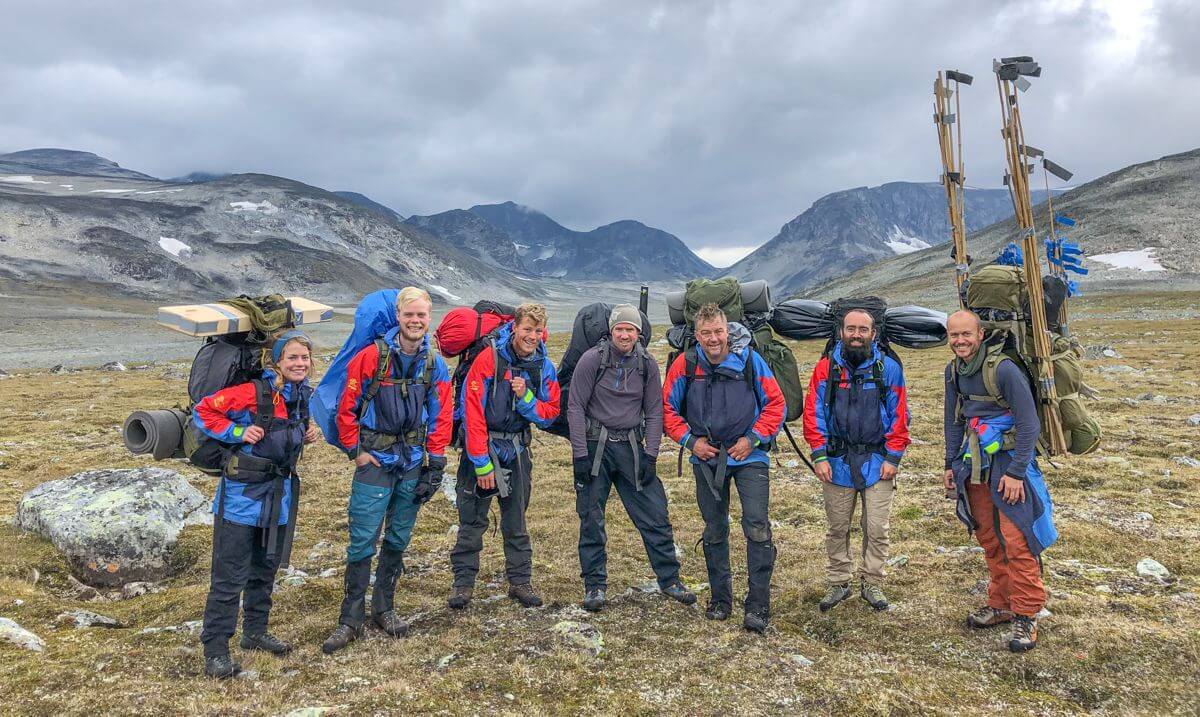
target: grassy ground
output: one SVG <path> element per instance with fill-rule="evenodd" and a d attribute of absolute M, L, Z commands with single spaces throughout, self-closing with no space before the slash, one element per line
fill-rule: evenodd
<path fill-rule="evenodd" d="M 940 490 L 941 371 L 949 351 L 905 352 L 916 441 L 905 461 L 892 518 L 892 555 L 908 557 L 888 578 L 894 610 L 876 614 L 855 598 L 825 616 L 815 606 L 823 590 L 823 513 L 818 485 L 782 451 L 773 470 L 772 514 L 779 557 L 773 583 L 773 628 L 762 638 L 740 630 L 740 613 L 722 625 L 658 596 L 624 592 L 651 579 L 640 541 L 615 497 L 609 508 L 610 609 L 594 617 L 578 611 L 577 527 L 566 442 L 543 435 L 535 446 L 537 468 L 529 521 L 534 547 L 534 576 L 548 607 L 526 612 L 503 597 L 503 567 L 499 536 L 487 535 L 477 601 L 463 614 L 446 609 L 454 509 L 440 496 L 422 510 L 397 600 L 414 625 L 411 636 L 398 642 L 375 634 L 330 659 L 316 648 L 337 621 L 350 471 L 347 461 L 324 444 L 304 457 L 305 488 L 293 564 L 312 575 L 332 566 L 339 574 L 277 591 L 271 629 L 299 648 L 284 660 L 253 653 L 242 661 L 258 678 L 216 682 L 202 678 L 197 636 L 186 631 L 141 634 L 143 629 L 200 619 L 206 591 L 211 530 L 187 529 L 178 555 L 191 565 L 167 583 L 165 592 L 120 601 L 103 597 L 83 603 L 68 581 L 65 564 L 49 544 L 0 523 L 0 613 L 45 638 L 46 652 L 35 655 L 0 642 L 0 695 L 5 713 L 276 714 L 307 706 L 336 707 L 338 713 L 624 714 L 959 713 L 1200 713 L 1200 597 L 1200 506 L 1193 486 L 1200 472 L 1173 461 L 1174 456 L 1196 456 L 1197 432 L 1185 419 L 1200 410 L 1200 324 L 1136 319 L 1138 306 L 1163 311 L 1197 305 L 1195 294 L 1138 299 L 1107 296 L 1081 304 L 1077 330 L 1085 344 L 1110 343 L 1124 358 L 1088 361 L 1089 382 L 1104 394 L 1090 406 L 1107 433 L 1103 452 L 1046 466 L 1063 537 L 1045 556 L 1052 617 L 1042 620 L 1040 647 L 1021 657 L 1007 653 L 1002 633 L 969 633 L 962 616 L 982 601 L 985 571 L 981 555 L 955 548 L 972 544 Z M 186 393 L 176 368 L 156 366 L 124 373 L 18 374 L 0 381 L 0 514 L 11 517 L 22 494 L 39 483 L 89 468 L 146 465 L 121 447 L 118 427 L 132 409 L 175 405 Z M 702 529 L 690 478 L 675 478 L 674 453 L 665 453 L 659 465 L 668 489 L 685 580 L 695 586 L 707 580 L 697 543 Z M 561 620 L 590 621 L 604 636 L 604 652 L 596 658 L 573 647 L 551 629 Z M 78 607 L 120 619 L 125 629 L 76 629 L 56 622 L 57 614 Z M 1133 566 L 1148 555 L 1165 564 L 1179 580 L 1165 587 L 1137 577 Z M 744 586 L 744 543 L 734 523 L 735 584 Z M 215 483 L 182 463 L 173 465 L 210 496 Z M 803 371 L 811 368 L 819 346 L 796 344 Z"/>

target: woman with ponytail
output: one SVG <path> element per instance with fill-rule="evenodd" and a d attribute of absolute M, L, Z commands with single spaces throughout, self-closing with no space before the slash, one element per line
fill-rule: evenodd
<path fill-rule="evenodd" d="M 299 478 L 295 470 L 304 446 L 319 439 L 319 429 L 310 424 L 308 410 L 313 345 L 311 339 L 298 330 L 288 330 L 277 338 L 261 378 L 226 388 L 204 398 L 194 408 L 193 422 L 198 429 L 227 447 L 228 455 L 214 502 L 214 532 L 211 580 L 201 635 L 207 676 L 219 678 L 235 677 L 242 667 L 230 657 L 229 642 L 236 629 L 240 601 L 243 613 L 242 650 L 261 650 L 282 656 L 292 650 L 290 645 L 267 632 L 272 590 L 278 568 L 288 562 L 299 494 Z"/>

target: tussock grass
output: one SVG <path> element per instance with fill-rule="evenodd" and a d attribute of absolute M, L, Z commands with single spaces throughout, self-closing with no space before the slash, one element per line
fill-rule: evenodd
<path fill-rule="evenodd" d="M 342 579 L 314 577 L 344 560 L 349 462 L 323 443 L 303 459 L 304 490 L 293 563 L 311 575 L 306 585 L 276 591 L 272 631 L 298 646 L 285 660 L 253 653 L 242 660 L 259 678 L 219 683 L 203 679 L 197 636 L 183 632 L 140 633 L 144 627 L 179 625 L 202 616 L 212 532 L 203 527 L 185 530 L 178 553 L 185 567 L 162 592 L 127 600 L 78 601 L 62 559 L 48 543 L 0 523 L 0 612 L 46 639 L 48 649 L 39 656 L 0 643 L 0 695 L 5 713 L 278 714 L 301 706 L 336 706 L 339 713 L 686 714 L 955 714 L 1120 712 L 1153 714 L 1199 712 L 1195 686 L 1200 683 L 1200 527 L 1195 485 L 1200 473 L 1171 459 L 1196 454 L 1197 432 L 1185 419 L 1200 410 L 1200 325 L 1160 316 L 1197 306 L 1196 294 L 1154 298 L 1103 296 L 1077 303 L 1077 331 L 1085 344 L 1110 343 L 1124 358 L 1088 361 L 1088 381 L 1103 393 L 1091 406 L 1107 434 L 1103 453 L 1044 465 L 1059 512 L 1062 540 L 1045 555 L 1052 616 L 1041 623 L 1041 646 L 1022 657 L 1007 653 L 1002 632 L 972 633 L 963 628 L 964 613 L 981 603 L 985 567 L 979 554 L 936 551 L 972 544 L 941 492 L 941 374 L 947 351 L 904 352 L 917 443 L 906 457 L 893 510 L 891 555 L 908 555 L 908 564 L 893 569 L 886 589 L 896 609 L 877 615 L 856 598 L 824 616 L 815 607 L 823 591 L 824 520 L 819 487 L 800 467 L 773 466 L 772 515 L 779 558 L 773 582 L 773 624 L 764 638 L 740 630 L 740 613 L 719 625 L 664 598 L 625 591 L 652 579 L 639 538 L 613 495 L 608 512 L 611 607 L 595 617 L 578 611 L 577 523 L 566 441 L 542 435 L 534 447 L 537 464 L 529 521 L 534 544 L 534 578 L 549 606 L 526 612 L 503 598 L 500 536 L 488 533 L 476 601 L 467 612 L 451 614 L 444 604 L 451 580 L 448 559 L 456 513 L 441 496 L 422 509 L 397 598 L 399 609 L 414 620 L 411 637 L 397 642 L 375 634 L 330 658 L 316 648 L 336 623 Z M 130 410 L 174 405 L 184 398 L 185 382 L 164 378 L 162 365 L 123 373 L 19 374 L 0 382 L 0 514 L 11 516 L 22 494 L 41 482 L 90 468 L 146 465 L 147 459 L 126 454 L 118 432 Z M 667 486 L 685 580 L 694 586 L 707 580 L 697 542 L 702 529 L 690 476 L 675 477 L 674 453 L 665 450 L 659 468 Z M 605 649 L 599 658 L 577 651 L 551 631 L 563 619 L 590 621 L 603 633 Z M 77 630 L 54 622 L 58 613 L 77 607 L 120 619 L 127 628 Z M 1167 565 L 1179 582 L 1161 587 L 1135 576 L 1135 562 L 1148 555 Z M 733 553 L 736 587 L 744 591 L 744 552 L 735 503 Z M 172 465 L 210 496 L 216 482 L 179 462 Z M 816 361 L 817 343 L 793 345 L 805 371 Z M 1131 366 L 1134 373 L 1104 373 L 1101 366 Z M 561 352 L 566 336 L 555 336 L 551 352 Z M 1153 514 L 1152 522 L 1133 518 L 1138 510 Z M 801 667 L 793 654 L 815 661 Z M 321 540 L 334 548 L 313 552 Z"/>

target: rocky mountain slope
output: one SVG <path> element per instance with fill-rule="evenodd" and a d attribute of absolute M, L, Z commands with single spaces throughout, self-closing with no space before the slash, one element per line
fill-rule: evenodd
<path fill-rule="evenodd" d="M 324 190 L 287 179 L 261 174 L 238 174 L 206 182 L 178 184 L 151 179 L 86 153 L 62 152 L 19 174 L 9 174 L 15 165 L 10 159 L 0 166 L 0 281 L 40 287 L 93 288 L 96 292 L 188 298 L 272 290 L 295 292 L 333 301 L 353 301 L 372 288 L 408 283 L 442 287 L 445 297 L 491 295 L 507 297 L 540 296 L 540 288 L 509 277 L 498 277 L 484 264 L 437 239 L 400 223 L 397 219 Z M 98 175 L 66 174 L 67 170 L 103 172 Z M 29 159 L 26 152 L 7 156 Z"/>
<path fill-rule="evenodd" d="M 876 187 L 861 187 L 833 193 L 819 199 L 807 210 L 783 226 L 777 236 L 722 273 L 745 280 L 767 279 L 777 295 L 790 295 L 876 261 L 917 251 L 949 241 L 950 235 L 944 191 L 939 183 L 892 182 Z M 965 220 L 969 231 L 987 226 L 1014 213 L 1010 198 L 1006 189 L 968 189 L 965 194 Z"/>
<path fill-rule="evenodd" d="M 1058 233 L 1080 244 L 1088 258 L 1083 262 L 1090 275 L 1078 279 L 1083 291 L 1167 291 L 1200 287 L 1200 148 L 1124 168 L 1082 185 L 1053 199 L 1055 212 L 1076 220 L 1075 227 L 1059 227 Z M 954 302 L 952 265 L 945 247 L 936 247 L 878 262 L 812 290 L 811 294 L 828 298 L 870 292 L 948 305 Z M 1006 219 L 968 235 L 969 252 L 978 263 L 993 260 L 1005 244 L 1019 237 L 1014 220 Z M 1035 207 L 1036 227 L 1044 234 L 1049 223 L 1045 205 Z"/>
<path fill-rule="evenodd" d="M 499 259 L 507 266 L 539 276 L 576 279 L 639 280 L 674 280 L 712 275 L 714 268 L 694 254 L 680 239 L 664 231 L 630 220 L 620 221 L 586 232 L 567 229 L 540 211 L 510 202 L 470 207 L 469 213 L 482 219 L 491 227 L 482 227 L 462 213 L 449 212 L 432 222 L 413 217 L 409 220 L 455 241 L 482 247 L 492 246 L 501 237 L 493 229 L 506 235 L 520 261 Z M 497 257 L 508 257 L 507 250 L 496 247 Z"/>
<path fill-rule="evenodd" d="M 76 175 L 158 181 L 149 175 L 120 167 L 117 163 L 89 152 L 48 148 L 40 148 L 0 154 L 0 173 L 18 174 L 23 173 L 57 175 Z"/>

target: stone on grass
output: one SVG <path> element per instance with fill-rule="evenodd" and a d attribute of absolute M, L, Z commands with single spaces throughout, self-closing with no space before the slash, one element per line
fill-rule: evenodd
<path fill-rule="evenodd" d="M 909 562 L 909 557 L 906 555 L 898 555 L 891 558 L 886 561 L 886 566 L 898 568 L 904 566 Z"/>
<path fill-rule="evenodd" d="M 802 668 L 810 667 L 815 663 L 811 659 L 799 654 L 790 654 L 786 658 L 795 665 Z"/>
<path fill-rule="evenodd" d="M 125 365 L 118 361 L 113 361 L 105 364 L 100 367 L 102 371 L 117 372 L 124 372 L 128 370 Z"/>
<path fill-rule="evenodd" d="M 1184 456 L 1173 456 L 1172 459 L 1177 464 L 1193 468 L 1200 468 L 1200 461 L 1190 456 Z"/>
<path fill-rule="evenodd" d="M 598 656 L 603 652 L 604 646 L 603 637 L 599 630 L 589 623 L 568 620 L 564 620 L 555 624 L 552 630 L 569 643 L 579 649 L 588 652 L 594 656 Z"/>
<path fill-rule="evenodd" d="M 319 706 L 312 706 L 308 707 L 298 708 L 286 713 L 285 717 L 321 717 L 327 714 L 333 713 L 336 709 L 335 707 Z"/>
<path fill-rule="evenodd" d="M 125 584 L 122 588 L 121 593 L 121 598 L 126 600 L 150 594 L 155 594 L 165 591 L 165 587 L 156 583 L 143 581 L 138 581 Z"/>
<path fill-rule="evenodd" d="M 1172 576 L 1168 569 L 1160 563 L 1151 558 L 1147 557 L 1139 561 L 1136 566 L 1136 571 L 1138 575 L 1144 578 L 1152 578 L 1161 581 L 1165 581 Z"/>
<path fill-rule="evenodd" d="M 131 469 L 103 469 L 86 471 L 61 479 L 43 483 L 27 493 L 18 504 L 16 522 L 19 528 L 46 538 L 65 555 L 73 571 L 85 583 L 100 587 L 117 587 L 130 582 L 161 580 L 185 566 L 173 563 L 173 552 L 183 526 L 211 520 L 207 499 L 177 472 L 157 467 Z"/>
<path fill-rule="evenodd" d="M 442 657 L 438 660 L 437 667 L 438 670 L 444 670 L 453 662 L 457 659 L 458 655 L 455 652 Z"/>
<path fill-rule="evenodd" d="M 1147 512 L 1143 511 L 1133 512 L 1132 517 L 1136 520 L 1146 522 L 1153 522 L 1153 515 Z"/>
<path fill-rule="evenodd" d="M 76 629 L 92 627 L 119 628 L 123 626 L 120 622 L 112 618 L 93 612 L 85 610 L 72 610 L 58 615 L 56 621 L 62 623 L 73 622 Z"/>
<path fill-rule="evenodd" d="M 0 641 L 7 642 L 21 648 L 32 651 L 39 652 L 44 651 L 45 643 L 41 638 L 27 630 L 11 619 L 0 617 Z"/>
<path fill-rule="evenodd" d="M 1200 413 L 1196 413 L 1191 415 L 1187 420 L 1188 426 L 1200 426 Z"/>

